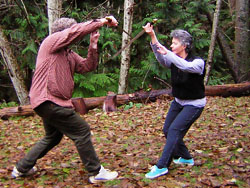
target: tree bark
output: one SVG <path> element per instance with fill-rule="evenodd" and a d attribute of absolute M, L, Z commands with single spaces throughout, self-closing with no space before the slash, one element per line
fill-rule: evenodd
<path fill-rule="evenodd" d="M 233 78 L 236 84 L 238 79 L 237 74 L 234 68 L 234 61 L 233 52 L 229 45 L 220 27 L 218 27 L 217 30 L 217 38 L 220 49 L 222 53 L 223 58 L 225 59 L 226 63 L 227 64 Z M 209 23 L 212 25 L 213 16 L 209 13 L 208 12 L 206 13 Z"/>
<path fill-rule="evenodd" d="M 3 59 L 4 65 L 6 68 L 8 72 L 10 78 L 12 82 L 17 95 L 19 101 L 21 105 L 25 105 L 29 104 L 28 93 L 27 89 L 25 85 L 24 79 L 23 77 L 19 66 L 17 60 L 14 55 L 7 39 L 5 35 L 4 34 L 3 30 L 0 26 L 0 49 L 1 55 Z"/>
<path fill-rule="evenodd" d="M 56 19 L 60 18 L 62 11 L 62 0 L 48 0 L 47 3 L 48 20 L 49 24 L 49 34 L 51 34 L 51 27 L 53 23 Z"/>
<path fill-rule="evenodd" d="M 117 111 L 117 96 L 116 94 L 112 92 L 108 92 L 108 94 L 105 99 L 103 103 L 103 111 L 106 112 L 110 112 Z"/>
<path fill-rule="evenodd" d="M 205 85 L 209 84 L 208 83 L 211 70 L 211 68 L 213 60 L 213 56 L 215 44 L 216 40 L 217 30 L 219 18 L 221 4 L 221 0 L 217 0 L 216 5 L 216 7 L 214 15 L 213 23 L 212 28 L 212 32 L 210 45 L 209 49 L 207 62 L 206 65 L 206 74 L 204 80 Z"/>
<path fill-rule="evenodd" d="M 119 106 L 124 104 L 128 104 L 129 102 L 140 103 L 154 102 L 157 98 L 161 96 L 165 96 L 170 99 L 174 99 L 171 95 L 171 89 L 163 89 L 161 90 L 153 90 L 149 92 L 142 91 L 130 94 L 118 95 L 116 97 L 116 104 Z M 205 86 L 205 96 L 219 96 L 226 97 L 233 96 L 237 97 L 244 96 L 250 96 L 250 82 L 243 83 L 237 84 L 232 84 L 212 86 Z M 89 110 L 102 106 L 106 98 L 105 96 L 103 97 L 81 98 L 73 98 L 73 103 L 77 103 L 79 106 L 75 109 L 81 114 L 85 114 Z M 0 110 L 0 119 L 7 119 L 12 116 L 27 116 L 34 115 L 34 112 L 29 104 L 28 106 L 11 107 Z"/>
<path fill-rule="evenodd" d="M 249 26 L 249 0 L 237 0 L 236 3 L 236 9 L 235 30 L 235 54 L 234 52 L 235 58 L 235 62 L 234 66 L 235 70 L 237 70 L 238 79 L 238 83 L 249 80 L 250 78 L 250 70 L 249 72 L 250 67 L 249 38 L 250 33 Z"/>
<path fill-rule="evenodd" d="M 235 10 L 236 0 L 228 0 L 228 4 L 231 16 L 233 16 Z"/>
<path fill-rule="evenodd" d="M 123 94 L 126 92 L 127 92 L 128 81 L 128 77 L 130 64 L 130 46 L 129 46 L 121 52 L 121 61 L 120 76 L 119 81 L 118 94 Z M 125 32 L 127 33 L 123 32 L 122 37 L 122 47 L 123 47 L 130 41 L 132 30 L 133 11 L 134 0 L 125 0 L 124 3 L 124 23 L 123 28 Z"/>

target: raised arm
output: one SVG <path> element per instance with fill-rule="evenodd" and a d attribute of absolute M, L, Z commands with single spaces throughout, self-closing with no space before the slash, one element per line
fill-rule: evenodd
<path fill-rule="evenodd" d="M 110 17 L 107 17 L 90 21 L 76 24 L 72 25 L 71 27 L 63 30 L 64 31 L 57 32 L 48 37 L 47 40 L 48 45 L 47 45 L 49 49 L 48 49 L 50 53 L 53 53 L 68 46 L 77 41 L 81 39 L 86 35 L 91 33 L 95 31 L 104 25 L 112 26 L 116 26 L 119 24 L 113 16 L 108 16 Z"/>
<path fill-rule="evenodd" d="M 143 27 L 143 28 L 147 34 L 151 37 L 151 47 L 155 55 L 155 56 L 159 63 L 168 68 L 170 68 L 170 62 L 166 61 L 168 59 L 165 59 L 164 54 L 160 53 L 159 51 L 159 47 L 163 47 L 159 42 L 154 31 L 153 26 L 152 24 L 148 23 Z"/>
<path fill-rule="evenodd" d="M 147 34 L 151 37 L 151 42 L 152 44 L 156 44 L 159 43 L 154 31 L 153 26 L 152 24 L 148 23 L 144 26 L 143 27 L 143 28 Z"/>
<path fill-rule="evenodd" d="M 90 44 L 89 46 L 87 58 L 83 58 L 80 56 L 76 54 L 74 54 L 75 59 L 76 63 L 75 71 L 82 74 L 88 72 L 93 71 L 97 68 L 98 62 L 98 55 L 97 46 L 98 40 L 100 35 L 98 31 L 94 31 L 96 32 L 91 33 L 90 38 Z"/>

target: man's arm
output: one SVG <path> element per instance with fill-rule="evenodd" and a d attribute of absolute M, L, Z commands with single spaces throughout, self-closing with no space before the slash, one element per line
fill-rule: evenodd
<path fill-rule="evenodd" d="M 63 30 L 64 31 L 57 32 L 49 36 L 46 40 L 49 44 L 48 46 L 50 54 L 51 53 L 53 53 L 70 45 L 81 39 L 86 35 L 91 33 L 97 30 L 104 25 L 113 26 L 117 26 L 118 22 L 117 23 L 116 19 L 112 16 L 104 18 L 98 19 L 91 21 L 80 23 L 72 25 L 71 27 Z"/>
<path fill-rule="evenodd" d="M 97 68 L 98 62 L 98 55 L 97 46 L 98 40 L 100 35 L 98 31 L 94 31 L 96 32 L 91 33 L 90 38 L 90 44 L 89 46 L 87 58 L 83 58 L 77 54 L 75 53 L 74 52 L 74 57 L 76 64 L 75 68 L 75 72 L 83 74 L 83 73 L 93 71 Z"/>

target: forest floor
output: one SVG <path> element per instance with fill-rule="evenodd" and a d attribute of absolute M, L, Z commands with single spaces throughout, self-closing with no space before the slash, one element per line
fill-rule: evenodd
<path fill-rule="evenodd" d="M 172 163 L 168 174 L 153 180 L 146 179 L 145 175 L 149 170 L 150 167 L 156 163 L 165 144 L 165 139 L 162 132 L 162 128 L 170 103 L 171 102 L 163 97 L 154 103 L 125 105 L 119 108 L 118 112 L 105 113 L 98 109 L 91 110 L 88 114 L 81 116 L 91 125 L 92 139 L 94 146 L 103 166 L 109 169 L 118 171 L 119 175 L 118 179 L 96 185 L 88 184 L 87 173 L 84 169 L 77 152 L 72 141 L 64 137 L 60 144 L 54 148 L 44 157 L 37 162 L 38 171 L 34 176 L 18 179 L 11 179 L 11 172 L 15 164 L 38 140 L 42 138 L 44 133 L 41 119 L 38 115 L 27 117 L 14 117 L 6 121 L 0 120 L 0 187 L 6 187 L 15 188 L 19 187 L 36 188 L 106 187 L 133 188 L 137 187 L 168 188 L 195 187 L 199 188 L 214 187 L 224 187 L 228 188 L 245 187 L 250 187 L 250 97 L 229 98 L 215 97 L 208 97 L 206 106 L 201 116 L 191 127 L 188 133 L 185 137 L 185 142 L 194 158 L 196 164 L 192 167 L 184 166 L 180 166 Z"/>

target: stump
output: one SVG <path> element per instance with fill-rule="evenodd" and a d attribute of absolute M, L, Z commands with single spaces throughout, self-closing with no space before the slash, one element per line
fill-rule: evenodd
<path fill-rule="evenodd" d="M 106 112 L 110 112 L 117 111 L 117 95 L 113 92 L 108 92 L 108 94 L 105 99 L 103 103 L 103 111 Z"/>
<path fill-rule="evenodd" d="M 72 102 L 75 108 L 75 111 L 80 113 L 82 115 L 86 114 L 87 112 L 88 114 L 88 110 L 85 103 L 83 98 L 72 98 Z"/>

